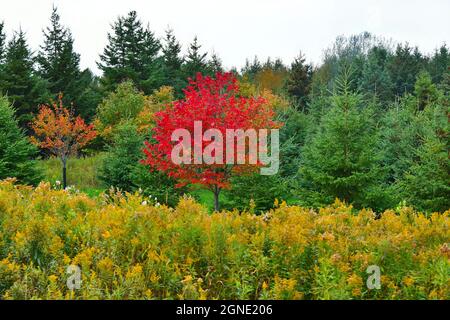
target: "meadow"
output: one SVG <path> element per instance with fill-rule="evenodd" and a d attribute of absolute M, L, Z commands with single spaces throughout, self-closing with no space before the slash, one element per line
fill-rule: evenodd
<path fill-rule="evenodd" d="M 449 211 L 425 215 L 406 207 L 376 215 L 370 210 L 356 210 L 338 201 L 327 207 L 315 210 L 279 203 L 275 204 L 275 208 L 261 215 L 235 211 L 208 212 L 207 208 L 189 197 L 183 197 L 175 208 L 166 207 L 138 193 L 133 194 L 110 191 L 93 198 L 76 190 L 57 190 L 49 183 L 42 183 L 36 188 L 16 184 L 10 179 L 0 183 L 0 299 L 450 299 L 450 284 Z M 67 272 L 69 266 L 81 269 L 79 289 L 70 290 L 67 283 L 71 274 Z M 380 271 L 380 288 L 368 289 L 369 266 L 377 266 Z"/>

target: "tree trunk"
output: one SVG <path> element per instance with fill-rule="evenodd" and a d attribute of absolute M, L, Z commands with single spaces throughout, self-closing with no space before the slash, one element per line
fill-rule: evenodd
<path fill-rule="evenodd" d="M 63 189 L 66 189 L 67 185 L 66 170 L 66 161 L 64 160 L 62 161 L 63 165 Z"/>
<path fill-rule="evenodd" d="M 214 187 L 214 209 L 217 213 L 218 212 L 220 208 L 219 203 L 219 195 L 221 190 L 216 184 Z"/>

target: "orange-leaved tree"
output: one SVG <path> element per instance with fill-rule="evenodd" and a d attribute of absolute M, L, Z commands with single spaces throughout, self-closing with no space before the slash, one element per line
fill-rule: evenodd
<path fill-rule="evenodd" d="M 50 105 L 40 105 L 39 112 L 34 119 L 32 123 L 32 128 L 35 134 L 31 139 L 33 143 L 42 149 L 47 150 L 61 160 L 63 169 L 63 188 L 67 188 L 66 167 L 69 156 L 76 154 L 79 150 L 96 137 L 96 132 L 92 124 L 88 125 L 78 116 L 75 117 L 73 113 L 63 106 L 62 95 L 59 95 L 58 102 L 54 102 Z"/>

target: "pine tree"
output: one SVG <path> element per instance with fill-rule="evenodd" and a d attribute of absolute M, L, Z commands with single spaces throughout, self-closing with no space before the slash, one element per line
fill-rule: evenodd
<path fill-rule="evenodd" d="M 64 101 L 68 104 L 77 100 L 79 92 L 83 90 L 77 80 L 80 74 L 79 63 L 80 58 L 78 53 L 74 52 L 73 45 L 74 41 L 71 34 L 70 30 L 62 26 L 60 22 L 60 17 L 55 6 L 53 9 L 50 20 L 50 25 L 44 32 L 44 43 L 38 55 L 37 60 L 39 67 L 39 75 L 48 82 L 48 87 L 54 98 L 63 92 L 64 96 Z"/>
<path fill-rule="evenodd" d="M 37 150 L 30 142 L 19 127 L 14 115 L 14 110 L 5 96 L 1 96 L 0 99 L 0 180 L 9 177 L 16 177 L 20 183 L 35 184 L 41 179 L 36 168 L 36 162 L 32 158 L 37 155 Z"/>
<path fill-rule="evenodd" d="M 184 71 L 186 77 L 194 78 L 197 73 L 205 74 L 207 70 L 207 63 L 206 59 L 207 53 L 200 53 L 201 46 L 198 42 L 197 36 L 195 37 L 188 50 L 188 54 L 185 60 Z"/>
<path fill-rule="evenodd" d="M 130 11 L 127 16 L 121 17 L 112 25 L 113 32 L 108 34 L 108 43 L 100 57 L 101 62 L 97 65 L 104 72 L 102 82 L 106 90 L 111 91 L 120 83 L 128 79 L 132 81 L 141 90 L 148 94 L 161 85 L 162 80 L 162 61 L 158 58 L 158 54 L 161 47 L 159 40 L 153 34 L 148 27 L 144 28 L 135 11 Z"/>
<path fill-rule="evenodd" d="M 311 86 L 312 74 L 312 66 L 308 64 L 305 64 L 305 58 L 301 52 L 298 57 L 295 58 L 291 65 L 288 78 L 285 85 L 288 94 L 297 100 L 297 101 L 301 107 L 305 107 Z"/>
<path fill-rule="evenodd" d="M 8 43 L 2 75 L 0 79 L 0 91 L 7 95 L 12 102 L 21 127 L 26 129 L 32 118 L 32 113 L 36 113 L 40 95 L 44 94 L 38 91 L 38 81 L 36 76 L 34 75 L 32 55 L 25 38 L 25 35 L 21 30 L 14 34 L 12 40 Z"/>

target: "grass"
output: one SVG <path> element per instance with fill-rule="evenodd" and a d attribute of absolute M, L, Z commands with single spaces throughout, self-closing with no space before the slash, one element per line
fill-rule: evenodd
<path fill-rule="evenodd" d="M 101 165 L 103 159 L 105 155 L 104 153 L 99 153 L 91 157 L 69 158 L 67 166 L 67 184 L 85 193 L 91 198 L 95 198 L 108 188 L 98 179 L 98 169 Z M 57 181 L 62 181 L 62 166 L 60 160 L 56 158 L 48 158 L 50 159 L 40 160 L 38 165 L 40 170 L 45 175 L 43 180 L 53 184 Z M 189 192 L 197 201 L 207 207 L 209 212 L 214 212 L 214 197 L 212 192 L 204 189 L 196 185 L 191 185 Z M 227 190 L 223 190 L 220 195 L 220 200 L 221 208 L 226 209 L 230 209 L 229 200 L 229 195 Z M 288 199 L 288 204 L 296 204 L 295 199 Z"/>
<path fill-rule="evenodd" d="M 105 187 L 98 178 L 97 173 L 98 169 L 101 164 L 104 154 L 100 153 L 96 155 L 89 157 L 73 158 L 69 158 L 67 165 L 67 184 L 72 185 L 91 196 L 99 195 Z M 56 158 L 51 158 L 39 161 L 39 170 L 44 173 L 44 181 L 47 181 L 53 184 L 57 181 L 62 181 L 62 165 L 60 160 Z"/>

